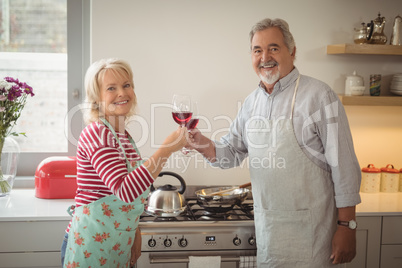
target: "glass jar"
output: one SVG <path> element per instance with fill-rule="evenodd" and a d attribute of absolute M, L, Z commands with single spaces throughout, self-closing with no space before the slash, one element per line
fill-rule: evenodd
<path fill-rule="evenodd" d="M 5 196 L 9 195 L 13 186 L 17 170 L 18 161 L 20 152 L 20 148 L 17 142 L 11 137 L 6 137 L 3 144 L 0 143 L 1 158 L 0 163 L 1 161 L 0 174 L 0 196 Z"/>
<path fill-rule="evenodd" d="M 381 175 L 381 171 L 379 168 L 375 168 L 374 164 L 370 164 L 366 167 L 362 168 L 362 179 L 361 184 L 360 191 L 366 193 L 378 193 L 380 190 Z"/>

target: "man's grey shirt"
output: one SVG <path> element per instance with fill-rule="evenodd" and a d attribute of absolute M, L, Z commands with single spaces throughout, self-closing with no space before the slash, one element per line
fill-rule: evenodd
<path fill-rule="evenodd" d="M 321 81 L 301 74 L 293 112 L 293 124 L 296 138 L 301 148 L 308 158 L 321 168 L 331 173 L 334 185 L 336 206 L 341 207 L 354 206 L 361 202 L 359 193 L 361 177 L 360 167 L 355 154 L 351 133 L 344 108 L 337 95 L 328 85 Z M 217 161 L 211 164 L 222 168 L 229 168 L 239 165 L 248 155 L 249 142 L 246 137 L 246 126 L 255 116 L 275 121 L 290 118 L 292 100 L 296 81 L 299 75 L 299 69 L 295 68 L 287 76 L 281 79 L 275 84 L 273 92 L 269 95 L 261 85 L 247 97 L 229 131 L 219 142 L 215 140 Z"/>

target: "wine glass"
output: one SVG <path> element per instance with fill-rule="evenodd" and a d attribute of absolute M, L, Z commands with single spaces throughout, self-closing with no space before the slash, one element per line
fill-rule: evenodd
<path fill-rule="evenodd" d="M 185 126 L 187 122 L 191 119 L 192 115 L 191 106 L 191 98 L 188 96 L 182 95 L 178 95 L 174 94 L 172 102 L 173 108 L 172 114 L 174 121 L 178 124 L 182 126 Z"/>
<path fill-rule="evenodd" d="M 186 126 L 189 132 L 197 126 L 199 122 L 198 103 L 195 101 L 193 101 L 191 105 L 192 109 L 192 116 L 185 126 Z M 187 156 L 190 156 L 191 153 L 195 152 L 194 150 L 190 149 L 184 147 L 183 149 L 182 147 L 182 153 Z"/>
<path fill-rule="evenodd" d="M 172 103 L 173 107 L 172 114 L 174 121 L 178 124 L 184 127 L 190 120 L 192 116 L 191 105 L 191 98 L 188 96 L 175 94 L 173 97 Z M 186 154 L 185 148 L 183 148 L 182 151 L 183 154 Z"/>

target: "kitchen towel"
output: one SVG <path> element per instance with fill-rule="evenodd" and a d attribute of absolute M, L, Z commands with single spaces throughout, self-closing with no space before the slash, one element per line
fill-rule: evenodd
<path fill-rule="evenodd" d="M 197 256 L 189 256 L 189 264 L 188 268 L 220 268 L 221 262 L 221 257 L 219 256 L 201 256 L 203 257 Z"/>
<path fill-rule="evenodd" d="M 255 268 L 257 267 L 256 262 L 256 256 L 240 256 L 240 268 Z"/>

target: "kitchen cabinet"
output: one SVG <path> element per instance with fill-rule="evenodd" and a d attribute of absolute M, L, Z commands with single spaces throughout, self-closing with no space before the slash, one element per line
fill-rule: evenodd
<path fill-rule="evenodd" d="M 64 233 L 69 221 L 63 220 L 51 220 L 47 221 L 8 221 L 0 222 L 0 236 L 1 240 L 0 247 L 0 268 L 19 267 L 40 267 L 45 268 L 61 267 L 60 258 L 60 250 Z"/>
<path fill-rule="evenodd" d="M 327 45 L 327 54 L 332 55 L 336 54 L 359 55 L 385 55 L 402 56 L 402 46 L 386 45 L 357 44 L 337 44 L 333 45 Z M 402 106 L 402 96 L 345 96 L 341 95 L 340 98 L 344 106 L 345 105 L 372 106 Z"/>
<path fill-rule="evenodd" d="M 347 268 L 378 268 L 380 263 L 380 255 L 381 225 L 382 217 L 357 217 L 358 227 L 356 232 L 357 242 L 357 251 L 356 256 L 352 262 L 346 265 Z"/>
<path fill-rule="evenodd" d="M 43 199 L 35 198 L 33 189 L 13 190 L 10 196 L 0 198 L 0 268 L 31 267 L 51 268 L 60 267 L 60 249 L 66 226 L 71 218 L 66 212 L 66 208 L 74 203 L 74 199 Z M 356 207 L 358 225 L 357 234 L 357 254 L 355 259 L 345 267 L 352 268 L 385 268 L 402 267 L 402 193 L 375 193 L 371 194 L 361 193 L 362 203 Z"/>
<path fill-rule="evenodd" d="M 384 217 L 382 227 L 381 253 L 381 268 L 398 268 L 402 267 L 402 216 L 395 216 L 393 217 Z"/>

